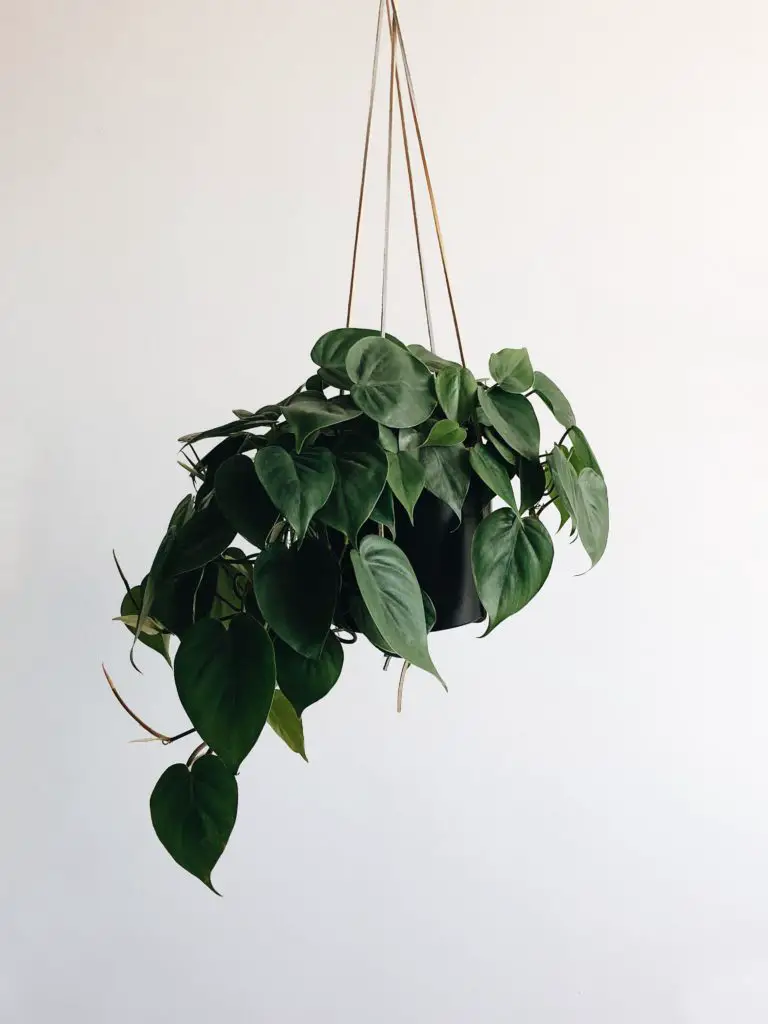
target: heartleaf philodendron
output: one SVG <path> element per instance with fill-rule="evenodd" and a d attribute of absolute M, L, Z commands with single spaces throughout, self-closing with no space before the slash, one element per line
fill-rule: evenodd
<path fill-rule="evenodd" d="M 180 461 L 193 492 L 178 501 L 147 573 L 129 581 L 118 562 L 122 583 L 117 620 L 133 634 L 130 659 L 139 641 L 172 664 L 177 694 L 190 726 L 169 737 L 146 725 L 145 729 L 167 745 L 188 740 L 189 755 L 163 772 L 150 798 L 151 821 L 162 844 L 183 868 L 212 888 L 211 874 L 229 839 L 237 813 L 237 773 L 267 727 L 306 761 L 305 729 L 341 678 L 346 644 L 365 640 L 388 661 L 399 658 L 399 694 L 409 664 L 441 679 L 430 652 L 431 632 L 487 619 L 485 634 L 528 605 L 550 575 L 554 552 L 551 534 L 568 521 L 594 566 L 605 553 L 609 527 L 608 497 L 602 469 L 565 396 L 549 377 L 535 370 L 526 348 L 505 348 L 489 357 L 490 377 L 478 380 L 464 364 L 372 329 L 345 327 L 322 334 L 311 351 L 316 370 L 288 397 L 260 406 L 247 388 L 236 400 L 235 420 L 184 436 Z M 262 757 L 251 762 L 267 779 L 272 769 Z M 566 432 L 556 444 L 552 416 Z M 145 721 L 132 711 L 133 727 Z"/>

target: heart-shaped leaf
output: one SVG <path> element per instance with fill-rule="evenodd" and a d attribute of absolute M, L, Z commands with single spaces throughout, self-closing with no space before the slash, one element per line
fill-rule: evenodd
<path fill-rule="evenodd" d="M 525 457 L 534 459 L 538 457 L 540 440 L 540 428 L 533 408 L 528 399 L 518 394 L 511 394 L 497 387 L 488 390 L 480 389 L 479 394 L 480 405 L 490 423 L 514 450 Z"/>
<path fill-rule="evenodd" d="M 235 434 L 224 439 L 202 458 L 197 465 L 197 471 L 203 474 L 203 482 L 197 493 L 197 502 L 199 506 L 205 497 L 214 490 L 216 473 L 221 465 L 235 455 L 240 454 L 245 450 L 250 450 L 249 438 L 253 435 L 243 434 Z"/>
<path fill-rule="evenodd" d="M 518 611 L 528 603 L 542 587 L 550 571 L 554 552 L 551 539 L 546 529 L 539 520 L 532 517 L 521 519 L 513 509 L 504 508 L 493 512 L 478 524 L 472 547 L 473 572 L 479 596 L 489 618 L 486 635 L 505 619 Z"/>
<path fill-rule="evenodd" d="M 253 460 L 244 455 L 236 455 L 223 463 L 218 469 L 215 479 L 215 497 L 225 517 L 237 533 L 260 549 L 265 548 L 267 536 L 278 518 L 278 511 L 270 500 L 256 473 Z"/>
<path fill-rule="evenodd" d="M 533 386 L 536 393 L 545 403 L 558 421 L 564 428 L 569 429 L 575 426 L 576 422 L 573 411 L 566 397 L 553 381 L 544 374 L 537 371 L 534 376 Z"/>
<path fill-rule="evenodd" d="M 203 566 L 222 553 L 232 542 L 236 534 L 236 530 L 222 512 L 218 502 L 210 494 L 193 515 L 178 531 L 168 556 L 167 571 L 174 574 L 186 572 Z"/>
<path fill-rule="evenodd" d="M 288 548 L 276 543 L 271 544 L 254 563 L 253 585 L 258 605 L 265 620 L 275 633 L 298 653 L 309 658 L 316 658 L 321 654 L 331 625 L 339 589 L 339 567 L 329 549 L 318 541 L 307 539 L 302 544 Z"/>
<path fill-rule="evenodd" d="M 385 453 L 377 443 L 362 437 L 349 436 L 333 448 L 335 463 L 336 480 L 328 501 L 321 510 L 318 518 L 344 535 L 354 545 L 361 527 L 369 519 L 384 488 L 387 476 L 387 461 Z"/>
<path fill-rule="evenodd" d="M 464 367 L 449 364 L 438 371 L 435 383 L 437 396 L 440 404 L 447 417 L 460 423 L 466 422 L 472 415 L 475 409 L 477 398 L 477 383 L 471 372 Z"/>
<path fill-rule="evenodd" d="M 278 638 L 275 642 L 275 651 L 278 685 L 300 717 L 305 709 L 325 697 L 337 682 L 343 666 L 343 646 L 332 633 L 326 641 L 323 651 L 317 658 L 309 659 L 297 654 L 293 649 Z"/>
<path fill-rule="evenodd" d="M 429 417 L 436 404 L 432 376 L 424 365 L 405 349 L 382 336 L 370 336 L 357 341 L 348 352 L 346 365 L 348 374 L 353 383 L 351 395 L 356 405 L 375 421 L 390 427 L 409 427 L 421 423 Z"/>
<path fill-rule="evenodd" d="M 234 773 L 254 746 L 267 720 L 276 683 L 276 674 L 273 648 L 264 627 L 246 614 L 232 617 L 228 629 L 218 620 L 204 619 L 195 623 L 187 632 L 182 640 L 174 662 L 174 674 L 180 702 L 200 736 Z"/>
<path fill-rule="evenodd" d="M 346 369 L 346 357 L 353 344 L 362 338 L 377 335 L 376 329 L 346 328 L 340 328 L 326 333 L 316 342 L 311 351 L 311 358 L 314 363 L 330 373 L 335 378 L 329 383 L 345 388 L 350 388 L 350 383 Z M 402 348 L 402 343 L 390 335 L 386 336 Z"/>
<path fill-rule="evenodd" d="M 470 477 L 469 455 L 466 449 L 460 446 L 453 447 L 424 447 L 419 450 L 419 458 L 425 471 L 425 488 L 449 506 L 461 521 L 463 507 L 469 487 Z"/>
<path fill-rule="evenodd" d="M 351 604 L 353 617 L 357 630 L 363 634 L 376 648 L 385 653 L 393 656 L 397 656 L 396 652 L 390 648 L 376 626 L 362 598 L 358 596 L 354 597 Z M 422 595 L 427 633 L 431 631 L 436 621 L 436 612 L 433 602 L 427 593 L 422 588 Z"/>
<path fill-rule="evenodd" d="M 491 490 L 495 494 L 502 498 L 512 509 L 517 510 L 517 504 L 511 482 L 508 465 L 498 456 L 492 448 L 478 443 L 470 451 L 470 465 L 473 470 Z"/>
<path fill-rule="evenodd" d="M 294 435 L 297 452 L 301 452 L 304 445 L 322 431 L 360 416 L 360 409 L 346 396 L 330 400 L 316 392 L 308 392 L 297 396 L 288 404 L 283 407 L 285 418 Z"/>
<path fill-rule="evenodd" d="M 299 754 L 306 761 L 308 760 L 306 754 L 303 725 L 299 716 L 286 696 L 279 690 L 275 690 L 273 699 L 268 718 L 268 722 L 272 729 L 286 744 L 293 751 Z"/>
<path fill-rule="evenodd" d="M 520 481 L 521 498 L 520 511 L 524 512 L 531 508 L 539 502 L 543 496 L 546 488 L 546 482 L 544 469 L 540 461 L 521 458 L 518 466 Z"/>
<path fill-rule="evenodd" d="M 423 443 L 427 446 L 451 446 L 463 444 L 467 436 L 467 431 L 456 422 L 452 420 L 438 420 L 432 427 L 428 435 Z"/>
<path fill-rule="evenodd" d="M 387 452 L 388 471 L 387 480 L 389 487 L 394 495 L 408 513 L 409 518 L 413 523 L 413 509 L 424 488 L 426 472 L 417 455 L 409 451 L 402 451 L 395 453 Z"/>
<path fill-rule="evenodd" d="M 313 448 L 303 453 L 290 453 L 278 445 L 269 445 L 259 452 L 254 461 L 256 474 L 274 506 L 284 515 L 296 533 L 298 540 L 303 540 L 312 517 L 325 505 L 334 486 L 335 477 L 333 456 L 326 448 Z"/>
<path fill-rule="evenodd" d="M 492 377 L 504 391 L 512 393 L 521 393 L 532 387 L 534 382 L 534 373 L 527 348 L 514 349 L 506 348 L 490 356 L 489 366 Z"/>
<path fill-rule="evenodd" d="M 226 846 L 237 816 L 238 794 L 236 779 L 220 759 L 209 753 L 193 763 L 191 770 L 184 763 L 169 766 L 158 781 L 150 797 L 150 810 L 153 827 L 162 844 L 177 863 L 215 892 L 211 879 L 211 873 Z"/>
<path fill-rule="evenodd" d="M 437 678 L 441 678 L 433 663 L 428 649 L 426 624 L 421 589 L 409 561 L 401 549 L 389 540 L 370 534 L 362 540 L 359 550 L 351 551 L 351 560 L 358 588 L 375 625 L 390 649 L 406 660 L 432 674 Z"/>

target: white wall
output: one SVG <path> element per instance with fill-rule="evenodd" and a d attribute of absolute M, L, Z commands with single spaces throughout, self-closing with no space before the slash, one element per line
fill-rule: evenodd
<path fill-rule="evenodd" d="M 163 730 L 184 727 L 169 672 L 148 653 L 142 678 L 127 667 L 127 633 L 111 621 L 122 591 L 109 559 L 113 544 L 137 579 L 183 486 L 174 439 L 239 407 L 276 399 L 310 372 L 309 345 L 342 321 L 376 1 L 323 4 L 277 0 L 0 0 L 0 337 L 2 341 L 2 781 L 0 1020 L 9 1024 L 161 1022 L 435 1024 L 762 1024 L 768 1017 L 768 694 L 765 666 L 765 442 L 768 18 L 764 0 L 481 0 L 467 5 L 401 0 L 470 360 L 479 373 L 492 349 L 522 343 L 569 394 L 606 470 L 613 504 L 612 541 L 602 566 L 578 580 L 585 559 L 562 538 L 551 582 L 537 601 L 483 643 L 467 628 L 434 642 L 451 694 L 414 671 L 401 718 L 394 715 L 394 680 L 362 646 L 329 701 L 307 713 L 309 767 L 267 734 L 243 768 L 240 821 L 217 872 L 221 901 L 172 864 L 150 830 L 147 793 L 177 751 L 126 742 L 140 734 L 114 703 L 99 673 L 103 658 L 131 701 Z M 410 341 L 424 341 L 405 194 L 398 171 L 390 329 Z M 367 218 L 359 321 L 375 321 L 380 214 Z M 439 345 L 452 354 L 444 308 Z M 379 119 L 375 163 L 384 157 Z"/>

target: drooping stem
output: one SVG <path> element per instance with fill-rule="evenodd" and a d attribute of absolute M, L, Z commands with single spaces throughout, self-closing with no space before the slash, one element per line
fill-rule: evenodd
<path fill-rule="evenodd" d="M 399 679 L 397 695 L 397 711 L 399 714 L 402 710 L 404 686 L 405 678 L 407 671 L 410 666 L 410 662 L 404 660 Z"/>
<path fill-rule="evenodd" d="M 184 737 L 193 734 L 196 730 L 192 728 L 174 736 L 169 736 L 154 729 L 141 719 L 127 704 L 119 693 L 105 666 L 102 663 L 102 670 L 113 694 L 121 706 L 132 719 L 151 736 L 161 741 L 166 745 Z"/>

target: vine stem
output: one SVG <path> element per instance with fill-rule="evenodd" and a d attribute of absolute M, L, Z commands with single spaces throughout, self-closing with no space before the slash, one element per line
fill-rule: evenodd
<path fill-rule="evenodd" d="M 149 734 L 156 739 L 167 745 L 185 737 L 194 734 L 196 730 L 192 728 L 173 736 L 169 736 L 156 730 L 143 721 L 127 704 L 121 696 L 109 674 L 104 664 L 102 664 L 102 670 L 113 694 L 121 706 L 131 718 Z"/>
<path fill-rule="evenodd" d="M 410 666 L 410 662 L 404 660 L 399 678 L 397 696 L 397 712 L 399 713 L 402 711 L 403 697 L 405 678 L 407 671 Z"/>

